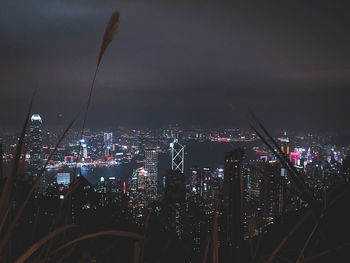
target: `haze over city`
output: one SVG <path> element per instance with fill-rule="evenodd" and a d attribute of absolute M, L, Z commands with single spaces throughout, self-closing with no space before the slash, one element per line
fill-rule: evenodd
<path fill-rule="evenodd" d="M 349 130 L 349 122 L 344 120 L 350 109 L 348 101 L 349 94 L 350 42 L 348 13 L 343 0 L 331 6 L 325 1 L 295 1 L 291 2 L 271 1 L 264 3 L 249 1 L 242 2 L 222 1 L 126 1 L 17 1 L 3 0 L 1 8 L 0 64 L 1 74 L 0 122 L 7 126 L 18 127 L 22 121 L 31 94 L 37 89 L 34 111 L 40 112 L 48 125 L 64 125 L 83 107 L 87 98 L 103 27 L 110 10 L 117 8 L 121 13 L 119 34 L 107 52 L 98 74 L 88 123 L 90 127 L 143 126 L 159 126 L 165 123 L 196 124 L 207 126 L 245 126 L 240 118 L 252 109 L 271 127 L 325 130 Z M 233 111 L 228 107 L 233 104 Z"/>

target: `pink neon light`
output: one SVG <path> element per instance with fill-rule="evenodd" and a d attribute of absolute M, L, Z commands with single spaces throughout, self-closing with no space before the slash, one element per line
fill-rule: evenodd
<path fill-rule="evenodd" d="M 123 183 L 123 193 L 125 196 L 126 191 L 125 187 L 126 185 L 124 180 Z"/>
<path fill-rule="evenodd" d="M 299 153 L 297 152 L 291 152 L 290 155 L 290 161 L 292 164 L 294 158 L 294 165 L 296 165 L 298 160 L 299 160 Z"/>

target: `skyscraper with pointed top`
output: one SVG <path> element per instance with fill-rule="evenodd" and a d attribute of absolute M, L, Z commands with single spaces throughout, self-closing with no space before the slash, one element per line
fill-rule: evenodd
<path fill-rule="evenodd" d="M 42 153 L 43 155 L 42 148 L 42 118 L 37 114 L 33 114 L 31 117 L 30 129 L 29 133 L 30 139 L 30 144 L 29 148 L 30 156 L 30 169 L 31 175 L 34 179 L 37 176 L 40 171 L 42 167 L 42 157 L 43 159 Z"/>

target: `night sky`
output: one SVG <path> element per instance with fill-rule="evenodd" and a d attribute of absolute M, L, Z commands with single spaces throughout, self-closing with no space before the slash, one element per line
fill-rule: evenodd
<path fill-rule="evenodd" d="M 207 126 L 221 126 L 230 125 L 245 127 L 241 117 L 252 109 L 268 127 L 349 131 L 350 91 L 350 8 L 337 1 L 243 1 L 239 2 L 218 0 L 151 0 L 89 1 L 25 0 L 1 0 L 0 7 L 0 127 L 19 127 L 23 120 L 30 96 L 37 89 L 34 111 L 42 115 L 45 125 L 64 125 L 78 113 L 86 101 L 105 27 L 113 10 L 117 9 L 121 15 L 118 33 L 105 53 L 97 79 L 88 121 L 88 127 L 145 126 L 158 126 L 169 123 L 196 124 Z"/>

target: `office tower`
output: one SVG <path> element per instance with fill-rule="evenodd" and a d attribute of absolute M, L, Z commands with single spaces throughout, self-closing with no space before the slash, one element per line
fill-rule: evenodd
<path fill-rule="evenodd" d="M 284 184 L 282 185 L 281 183 L 281 185 L 278 189 L 278 207 L 278 212 L 280 215 L 284 214 L 286 207 L 285 201 L 286 197 L 286 192 Z M 280 172 L 280 180 L 283 181 L 283 180 L 286 181 L 288 180 L 288 172 L 286 168 L 281 167 Z"/>
<path fill-rule="evenodd" d="M 211 181 L 212 183 L 211 177 L 212 177 L 210 168 L 204 167 L 202 170 L 201 176 L 201 180 L 200 185 L 201 185 L 200 194 L 204 199 L 212 198 L 215 197 L 211 194 L 213 194 L 211 191 L 212 186 Z"/>
<path fill-rule="evenodd" d="M 146 189 L 147 172 L 145 171 L 144 167 L 139 167 L 141 168 L 135 169 L 134 168 L 133 173 L 129 181 L 129 186 L 128 193 L 130 201 L 129 206 L 134 219 L 137 223 L 141 225 L 143 222 L 143 218 L 145 215 L 145 208 L 147 207 L 148 203 L 148 199 Z"/>
<path fill-rule="evenodd" d="M 185 201 L 185 184 L 184 175 L 180 171 L 174 170 L 167 170 L 165 177 L 165 189 L 164 200 L 166 205 L 165 212 L 168 223 L 172 229 L 173 227 L 179 238 L 182 238 L 184 229 L 183 228 L 183 205 Z"/>
<path fill-rule="evenodd" d="M 289 139 L 287 135 L 287 133 L 285 130 L 280 140 L 281 144 L 281 149 L 283 153 L 287 156 L 289 155 L 290 151 Z"/>
<path fill-rule="evenodd" d="M 104 149 L 105 155 L 106 157 L 110 156 L 111 148 L 112 150 L 113 140 L 113 136 L 112 132 L 107 132 L 109 133 L 104 132 Z"/>
<path fill-rule="evenodd" d="M 85 139 L 82 139 L 81 142 L 81 146 L 82 154 L 83 158 L 87 158 L 88 155 L 87 146 Z"/>
<path fill-rule="evenodd" d="M 31 116 L 30 131 L 29 133 L 30 137 L 30 160 L 31 176 L 36 177 L 40 171 L 42 164 L 42 120 L 40 116 L 41 115 L 35 114 Z"/>
<path fill-rule="evenodd" d="M 171 153 L 171 169 L 174 170 L 178 171 L 183 174 L 184 172 L 184 146 L 179 143 L 177 139 L 176 139 L 170 144 L 172 152 Z"/>
<path fill-rule="evenodd" d="M 113 143 L 113 133 L 111 132 L 108 133 L 104 132 L 104 142 L 105 146 L 109 146 L 111 147 Z"/>
<path fill-rule="evenodd" d="M 147 173 L 145 177 L 146 193 L 148 200 L 155 200 L 157 196 L 157 184 L 158 164 L 158 154 L 157 150 L 153 148 L 145 149 L 145 170 Z"/>
<path fill-rule="evenodd" d="M 278 163 L 276 161 L 272 161 L 267 163 L 267 162 L 262 164 L 262 174 L 260 190 L 260 196 L 261 210 L 262 216 L 266 221 L 266 223 L 270 223 L 273 219 L 280 215 L 283 204 L 284 203 L 280 204 L 281 200 L 280 199 L 284 196 L 280 197 L 283 187 L 283 183 L 281 182 L 282 178 L 279 175 L 280 172 Z"/>
<path fill-rule="evenodd" d="M 241 258 L 240 253 L 242 249 L 244 236 L 243 229 L 243 186 L 244 164 L 244 151 L 241 149 L 236 149 L 230 152 L 226 152 L 224 156 L 224 207 L 226 231 L 224 240 L 227 251 L 227 256 L 230 261 L 241 262 Z"/>
<path fill-rule="evenodd" d="M 147 173 L 144 168 L 145 167 L 141 167 L 139 168 L 134 170 L 131 178 L 130 191 L 131 196 L 130 196 L 132 200 L 145 201 L 146 201 L 145 191 L 146 187 L 146 181 Z"/>
<path fill-rule="evenodd" d="M 200 176 L 201 172 L 199 168 L 197 167 L 193 168 L 190 168 L 190 181 L 191 193 L 195 195 L 199 195 L 200 191 Z"/>
<path fill-rule="evenodd" d="M 165 196 L 164 196 L 167 201 L 167 202 L 176 203 L 182 203 L 185 199 L 185 183 L 184 176 L 180 171 L 172 170 L 168 170 L 166 171 L 165 180 Z"/>
<path fill-rule="evenodd" d="M 143 167 L 136 169 L 134 169 L 132 175 L 129 179 L 128 184 L 128 193 L 131 205 L 135 205 L 134 204 L 136 201 L 138 190 L 138 170 L 140 170 L 142 168 L 144 171 L 144 168 Z"/>

